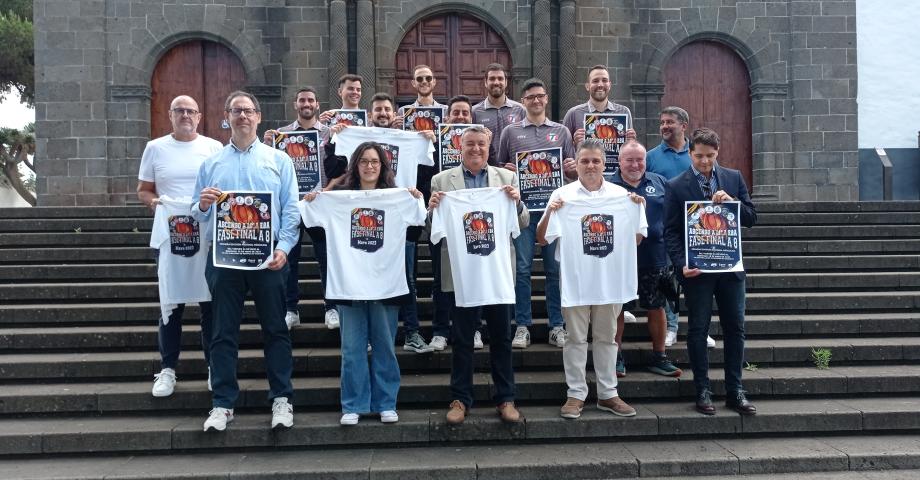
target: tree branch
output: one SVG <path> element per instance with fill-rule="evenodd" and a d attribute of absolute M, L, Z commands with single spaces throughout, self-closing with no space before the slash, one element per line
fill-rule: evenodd
<path fill-rule="evenodd" d="M 8 180 L 13 188 L 17 193 L 21 197 L 32 206 L 37 205 L 37 200 L 34 194 L 25 186 L 18 168 L 18 162 L 9 157 L 4 148 L 0 153 L 0 156 L 6 157 L 2 163 L 2 170 L 4 175 Z"/>

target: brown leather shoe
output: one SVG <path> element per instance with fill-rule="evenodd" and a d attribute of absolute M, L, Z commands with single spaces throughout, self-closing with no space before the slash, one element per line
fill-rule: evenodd
<path fill-rule="evenodd" d="M 568 397 L 566 403 L 561 407 L 560 412 L 560 416 L 564 418 L 573 419 L 579 418 L 583 409 L 584 405 L 584 401 L 572 397 Z"/>
<path fill-rule="evenodd" d="M 618 396 L 603 400 L 598 399 L 597 408 L 601 410 L 607 411 L 619 416 L 627 417 L 636 416 L 636 410 L 630 406 Z"/>
<path fill-rule="evenodd" d="M 502 421 L 510 423 L 517 423 L 521 421 L 521 416 L 520 412 L 516 409 L 513 402 L 504 402 L 495 407 L 500 416 Z"/>
<path fill-rule="evenodd" d="M 450 405 L 450 409 L 446 416 L 447 423 L 453 425 L 458 425 L 463 423 L 465 419 L 466 411 L 466 406 L 462 402 L 458 400 L 453 400 Z"/>

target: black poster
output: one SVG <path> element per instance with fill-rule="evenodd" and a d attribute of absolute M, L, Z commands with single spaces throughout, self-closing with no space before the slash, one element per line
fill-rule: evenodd
<path fill-rule="evenodd" d="M 553 191 L 563 185 L 562 157 L 561 148 L 556 148 L 516 152 L 516 162 L 521 200 L 530 211 L 540 211 L 544 210 Z"/>
<path fill-rule="evenodd" d="M 463 218 L 464 226 L 464 231 L 467 253 L 472 255 L 487 256 L 491 254 L 495 249 L 494 217 L 493 212 L 475 211 L 464 214 Z"/>
<path fill-rule="evenodd" d="M 440 163 L 440 171 L 444 171 L 461 165 L 461 134 L 467 128 L 475 126 L 471 124 L 442 124 L 439 129 Z"/>
<path fill-rule="evenodd" d="M 274 147 L 288 154 L 292 158 L 300 196 L 322 188 L 320 173 L 322 167 L 320 162 L 319 149 L 319 133 L 316 129 L 310 131 L 280 132 L 274 138 Z"/>
<path fill-rule="evenodd" d="M 625 142 L 625 135 L 628 128 L 629 115 L 623 114 L 600 113 L 588 113 L 584 117 L 585 138 L 597 139 L 603 142 L 605 147 L 605 178 L 609 178 L 618 168 L 618 157 L 620 148 Z"/>
<path fill-rule="evenodd" d="M 263 269 L 272 258 L 273 254 L 272 210 L 271 205 L 273 200 L 271 192 L 223 192 L 217 201 L 213 237 L 213 262 L 216 267 L 250 270 Z"/>
<path fill-rule="evenodd" d="M 591 214 L 581 217 L 581 223 L 583 254 L 603 258 L 613 252 L 614 248 L 614 216 L 605 214 Z"/>
<path fill-rule="evenodd" d="M 689 268 L 698 268 L 705 273 L 736 271 L 743 271 L 740 225 L 740 202 L 731 202 L 715 203 L 706 201 L 704 202 L 685 202 L 685 221 L 686 263 Z"/>
<path fill-rule="evenodd" d="M 404 108 L 404 114 L 403 129 L 407 131 L 436 131 L 441 122 L 444 117 L 444 111 L 443 107 L 416 107 L 408 106 Z"/>
<path fill-rule="evenodd" d="M 371 208 L 354 208 L 351 214 L 351 224 L 350 247 L 367 252 L 372 253 L 383 247 L 384 241 L 385 211 Z"/>
<path fill-rule="evenodd" d="M 367 114 L 366 110 L 360 109 L 337 109 L 329 124 L 330 127 L 338 124 L 342 124 L 350 126 L 368 126 L 367 119 Z"/>

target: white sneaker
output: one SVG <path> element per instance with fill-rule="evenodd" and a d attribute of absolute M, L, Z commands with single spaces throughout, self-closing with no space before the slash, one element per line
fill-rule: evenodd
<path fill-rule="evenodd" d="M 335 308 L 325 311 L 325 324 L 328 329 L 335 329 L 339 328 L 340 323 L 338 311 Z"/>
<path fill-rule="evenodd" d="M 299 312 L 288 311 L 285 317 L 285 321 L 289 330 L 295 326 L 300 325 L 300 321 Z"/>
<path fill-rule="evenodd" d="M 707 336 L 706 343 L 708 348 L 715 348 L 716 345 L 716 341 L 711 336 Z"/>
<path fill-rule="evenodd" d="M 293 408 L 286 397 L 276 397 L 273 402 L 272 409 L 272 413 L 271 428 L 274 429 L 279 427 L 288 428 L 293 427 Z"/>
<path fill-rule="evenodd" d="M 212 389 L 211 374 L 210 367 L 208 367 L 207 387 L 208 391 L 213 391 Z"/>
<path fill-rule="evenodd" d="M 630 312 L 629 311 L 625 311 L 623 312 L 624 316 L 624 323 L 637 323 L 638 321 L 636 317 Z"/>
<path fill-rule="evenodd" d="M 482 339 L 481 334 L 478 330 L 474 332 L 473 342 L 473 346 L 474 350 L 483 349 L 484 345 Z"/>
<path fill-rule="evenodd" d="M 512 347 L 521 349 L 526 348 L 530 345 L 531 341 L 529 332 L 526 326 L 520 326 L 516 328 L 516 329 L 512 343 Z"/>
<path fill-rule="evenodd" d="M 667 332 L 664 344 L 667 347 L 673 346 L 676 343 L 677 339 L 677 332 L 669 331 L 667 331 Z"/>
<path fill-rule="evenodd" d="M 167 397 L 173 394 L 176 383 L 176 375 L 174 369 L 168 368 L 163 368 L 160 373 L 155 375 L 155 381 L 152 390 L 152 395 L 155 397 Z"/>
<path fill-rule="evenodd" d="M 233 421 L 233 409 L 229 409 L 218 407 L 214 407 L 209 413 L 209 417 L 204 423 L 204 431 L 206 432 L 211 430 L 218 431 L 225 431 L 227 424 Z"/>
<path fill-rule="evenodd" d="M 428 345 L 435 350 L 440 351 L 445 349 L 447 345 L 447 339 L 442 336 L 433 336 L 432 340 Z M 474 335 L 474 349 L 475 347 L 475 337 Z"/>
<path fill-rule="evenodd" d="M 353 425 L 357 425 L 360 417 L 357 413 L 347 413 L 343 414 L 340 420 L 340 425 L 350 426 Z"/>
<path fill-rule="evenodd" d="M 382 423 L 393 423 L 398 422 L 398 415 L 396 411 L 384 411 L 380 413 L 380 418 Z"/>
<path fill-rule="evenodd" d="M 553 327 L 549 334 L 549 344 L 562 348 L 564 347 L 567 337 L 567 333 L 563 327 Z"/>

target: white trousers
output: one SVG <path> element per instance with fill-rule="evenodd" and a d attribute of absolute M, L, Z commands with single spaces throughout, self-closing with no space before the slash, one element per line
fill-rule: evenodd
<path fill-rule="evenodd" d="M 586 377 L 586 368 L 588 348 L 588 329 L 590 324 L 592 331 L 593 343 L 592 347 L 593 361 L 597 382 L 597 393 L 598 399 L 604 400 L 617 396 L 617 380 L 615 366 L 618 346 L 615 342 L 616 320 L 622 308 L 622 304 L 606 304 L 599 305 L 572 307 L 563 307 L 562 311 L 568 335 L 563 350 L 563 357 L 566 380 L 568 388 L 567 396 L 584 401 L 588 395 L 588 387 Z"/>

